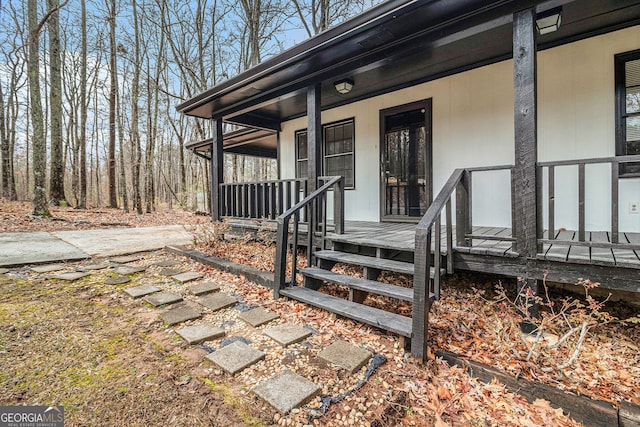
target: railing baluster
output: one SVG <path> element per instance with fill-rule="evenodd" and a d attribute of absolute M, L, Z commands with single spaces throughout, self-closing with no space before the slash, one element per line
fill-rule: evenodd
<path fill-rule="evenodd" d="M 284 201 L 284 197 L 283 192 L 286 184 L 281 181 L 278 181 L 277 186 L 277 205 L 276 216 L 278 216 L 282 214 L 285 210 L 283 203 Z"/>
<path fill-rule="evenodd" d="M 585 163 L 578 163 L 578 176 L 579 182 L 578 189 L 579 195 L 578 200 L 579 202 L 578 211 L 579 209 L 578 240 L 584 243 L 585 239 Z"/>
<path fill-rule="evenodd" d="M 510 170 L 510 178 L 511 200 L 511 237 L 514 238 L 513 242 L 511 247 L 514 252 L 518 252 L 516 237 L 516 222 L 517 224 L 516 215 L 516 194 L 515 190 L 516 186 L 514 169 L 513 166 Z"/>
<path fill-rule="evenodd" d="M 289 217 L 279 217 L 278 220 L 276 258 L 274 268 L 274 281 L 273 286 L 274 294 L 274 298 L 278 299 L 280 295 L 280 290 L 286 279 L 286 272 L 287 262 L 286 264 L 288 245 L 289 221 Z"/>
<path fill-rule="evenodd" d="M 342 179 L 335 184 L 334 189 L 334 232 L 337 234 L 344 234 L 344 185 Z"/>
<path fill-rule="evenodd" d="M 447 266 L 447 273 L 450 274 L 454 273 L 453 266 L 453 251 L 452 212 L 452 202 L 451 197 L 449 197 L 446 204 L 446 234 Z"/>
<path fill-rule="evenodd" d="M 611 242 L 615 244 L 619 243 L 619 163 L 611 163 L 611 183 L 612 187 L 611 194 Z"/>
<path fill-rule="evenodd" d="M 430 276 L 430 272 L 428 269 L 426 273 L 428 275 L 426 280 L 433 284 L 433 286 L 430 290 L 436 300 L 440 298 L 440 275 L 441 253 L 441 213 L 437 217 L 435 224 L 434 252 L 434 276 L 433 281 L 429 280 Z M 431 298 L 431 295 L 428 296 Z"/>
<path fill-rule="evenodd" d="M 549 166 L 548 169 L 548 238 L 552 241 L 555 237 L 555 166 Z M 541 211 L 539 215 L 543 215 Z"/>
<path fill-rule="evenodd" d="M 295 286 L 297 283 L 296 274 L 297 276 L 297 265 L 298 251 L 299 231 L 299 227 L 300 217 L 298 212 L 294 215 L 293 236 L 292 259 L 292 286 Z"/>

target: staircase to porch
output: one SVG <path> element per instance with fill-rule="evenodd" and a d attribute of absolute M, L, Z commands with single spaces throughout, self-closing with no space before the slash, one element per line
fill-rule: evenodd
<path fill-rule="evenodd" d="M 377 280 L 383 271 L 394 272 L 413 276 L 415 268 L 413 261 L 401 261 L 392 258 L 398 257 L 403 258 L 412 257 L 413 253 L 401 249 L 393 250 L 388 244 L 384 247 L 370 246 L 364 248 L 355 241 L 350 243 L 347 239 L 341 239 L 341 242 L 333 242 L 334 249 L 321 250 L 314 253 L 316 265 L 300 269 L 299 273 L 303 276 L 303 286 L 290 286 L 281 290 L 279 294 L 337 314 L 367 324 L 410 338 L 412 334 L 412 318 L 366 305 L 365 300 L 369 294 L 379 295 L 406 302 L 413 303 L 414 299 L 413 289 L 387 283 Z M 318 291 L 325 282 L 343 286 L 349 289 L 348 300 Z M 340 263 L 361 267 L 363 271 L 363 278 L 357 277 L 332 271 L 333 266 Z M 373 256 L 344 251 L 343 246 L 351 248 L 358 246 L 361 252 L 374 250 Z M 436 274 L 442 277 L 447 270 L 430 268 L 430 280 L 434 279 Z M 430 292 L 429 299 L 435 299 L 436 295 Z"/>

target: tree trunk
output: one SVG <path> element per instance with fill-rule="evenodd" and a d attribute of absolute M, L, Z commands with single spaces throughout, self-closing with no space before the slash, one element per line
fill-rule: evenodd
<path fill-rule="evenodd" d="M 63 139 L 62 134 L 62 85 L 60 39 L 59 16 L 59 0 L 47 0 L 48 9 L 50 14 L 47 23 L 49 35 L 50 79 L 50 93 L 49 97 L 50 109 L 50 134 L 51 148 L 50 155 L 51 159 L 50 182 L 50 203 L 53 205 L 58 205 L 65 200 L 64 187 Z"/>
<path fill-rule="evenodd" d="M 118 208 L 117 195 L 116 172 L 115 145 L 116 147 L 116 104 L 117 82 L 116 39 L 116 0 L 110 0 L 109 13 L 109 18 L 110 62 L 109 70 L 110 74 L 109 109 L 109 128 L 108 151 L 108 176 L 109 198 L 109 207 L 114 208 Z"/>
<path fill-rule="evenodd" d="M 137 11 L 136 0 L 132 1 L 134 25 L 135 45 L 134 44 L 135 54 L 135 58 L 133 66 L 132 93 L 131 130 L 132 154 L 132 164 L 133 203 L 136 211 L 139 215 L 143 213 L 140 184 L 140 163 L 142 158 L 139 128 L 139 108 L 138 104 L 139 94 L 139 83 L 141 62 L 140 53 L 140 36 L 138 16 Z"/>
<path fill-rule="evenodd" d="M 29 31 L 28 42 L 29 49 L 27 65 L 30 97 L 31 103 L 31 118 L 33 126 L 33 159 L 34 181 L 33 214 L 39 216 L 50 216 L 47 204 L 46 195 L 46 179 L 45 175 L 46 165 L 46 144 L 44 132 L 44 122 L 42 108 L 40 89 L 39 60 L 39 40 L 40 26 L 38 22 L 37 9 L 37 0 L 28 0 L 27 4 L 28 24 Z"/>
<path fill-rule="evenodd" d="M 87 205 L 87 175 L 86 150 L 87 146 L 86 141 L 87 113 L 88 108 L 86 84 L 87 84 L 87 35 L 86 12 L 86 0 L 81 0 L 81 51 L 80 92 L 80 128 L 79 149 L 80 153 L 79 166 L 79 201 L 78 208 L 82 209 L 86 209 Z"/>

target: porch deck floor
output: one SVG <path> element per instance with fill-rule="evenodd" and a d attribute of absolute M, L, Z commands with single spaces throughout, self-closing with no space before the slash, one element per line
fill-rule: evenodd
<path fill-rule="evenodd" d="M 596 248 L 572 245 L 571 242 L 578 242 L 578 231 L 560 230 L 554 234 L 559 243 L 544 244 L 542 252 L 536 257 L 540 260 L 581 264 L 590 264 L 608 266 L 615 266 L 640 269 L 640 250 Z M 415 247 L 415 231 L 417 223 L 401 223 L 358 221 L 345 221 L 345 232 L 341 235 L 328 232 L 326 237 L 333 241 L 364 246 L 378 247 L 386 249 L 413 252 Z M 515 258 L 519 255 L 512 250 L 512 241 L 487 240 L 479 238 L 473 240 L 471 247 L 454 247 L 454 252 Z M 511 229 L 506 227 L 491 227 L 473 226 L 473 234 L 498 237 L 511 238 Z M 257 228 L 277 229 L 274 221 L 268 221 L 260 223 L 254 220 L 242 220 L 234 219 L 229 223 L 247 228 Z M 585 240 L 591 242 L 610 242 L 610 232 L 586 232 Z M 620 243 L 640 244 L 640 233 L 620 232 L 619 237 Z M 441 231 L 441 252 L 446 252 L 446 229 L 443 224 Z M 306 225 L 301 225 L 301 231 L 306 233 Z M 455 224 L 453 230 L 455 240 Z M 547 230 L 543 235 L 547 236 Z"/>

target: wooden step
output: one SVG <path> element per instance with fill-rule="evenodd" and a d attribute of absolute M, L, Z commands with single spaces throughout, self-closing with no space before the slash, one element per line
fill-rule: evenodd
<path fill-rule="evenodd" d="M 389 271 L 412 275 L 414 274 L 414 264 L 410 263 L 386 259 L 336 251 L 330 250 L 324 250 L 320 251 L 314 252 L 314 256 L 319 259 L 321 259 L 373 268 Z"/>
<path fill-rule="evenodd" d="M 298 286 L 281 289 L 280 294 L 290 298 L 337 314 L 364 323 L 407 337 L 411 337 L 412 323 L 412 319 L 404 316 L 349 301 L 306 288 Z"/>
<path fill-rule="evenodd" d="M 345 275 L 331 271 L 318 268 L 303 268 L 298 271 L 305 276 L 315 279 L 338 284 L 362 291 L 366 292 L 390 297 L 406 301 L 413 301 L 413 289 L 393 285 L 376 281 Z"/>

